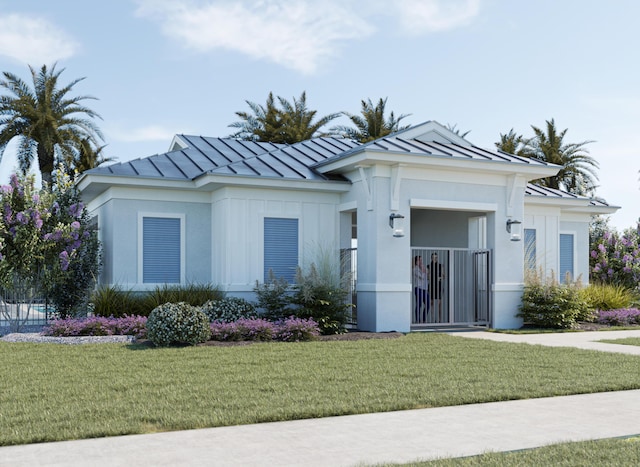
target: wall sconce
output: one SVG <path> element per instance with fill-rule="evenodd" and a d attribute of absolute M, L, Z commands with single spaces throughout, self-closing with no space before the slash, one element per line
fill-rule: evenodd
<path fill-rule="evenodd" d="M 508 219 L 506 223 L 506 230 L 511 236 L 510 241 L 521 241 L 521 221 L 516 220 Z"/>
<path fill-rule="evenodd" d="M 403 222 L 404 216 L 398 213 L 391 213 L 389 217 L 389 224 L 393 231 L 393 237 L 404 237 L 404 227 Z"/>

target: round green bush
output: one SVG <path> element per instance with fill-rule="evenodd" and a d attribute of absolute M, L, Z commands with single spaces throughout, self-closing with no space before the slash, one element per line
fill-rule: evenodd
<path fill-rule="evenodd" d="M 572 328 L 581 316 L 587 316 L 591 309 L 588 303 L 580 296 L 580 287 L 576 284 L 560 284 L 552 282 L 547 284 L 537 283 L 525 286 L 518 316 L 523 317 L 524 323 L 546 328 Z"/>
<path fill-rule="evenodd" d="M 227 297 L 219 300 L 209 300 L 201 306 L 201 309 L 207 316 L 210 322 L 218 321 L 219 322 L 234 322 L 240 319 L 252 319 L 258 316 L 254 305 L 244 299 L 236 297 Z"/>
<path fill-rule="evenodd" d="M 185 344 L 194 345 L 204 342 L 210 338 L 211 332 L 208 317 L 198 308 L 183 302 L 178 303 L 166 303 L 153 309 L 147 321 L 147 336 L 156 346 L 167 346 L 177 344 Z"/>

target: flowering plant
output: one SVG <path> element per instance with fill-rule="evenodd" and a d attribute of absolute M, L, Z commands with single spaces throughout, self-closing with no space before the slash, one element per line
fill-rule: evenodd
<path fill-rule="evenodd" d="M 613 326 L 636 325 L 640 325 L 640 310 L 636 308 L 627 308 L 625 309 L 620 309 L 599 311 L 597 321 L 598 323 L 607 324 Z"/>
<path fill-rule="evenodd" d="M 634 229 L 626 229 L 621 236 L 615 231 L 605 231 L 601 238 L 593 244 L 590 253 L 591 278 L 601 282 L 624 286 L 631 289 L 637 289 L 640 279 L 640 224 Z"/>
<path fill-rule="evenodd" d="M 212 336 L 212 340 L 223 341 L 266 341 L 273 340 L 289 342 L 307 341 L 315 339 L 320 333 L 318 323 L 311 319 L 303 319 L 292 316 L 285 319 L 273 322 L 260 318 L 245 319 L 243 318 L 233 322 L 214 321 L 210 325 Z"/>
<path fill-rule="evenodd" d="M 15 328 L 20 326 L 15 317 L 21 317 L 26 321 L 33 300 L 49 295 L 59 313 L 66 316 L 78 299 L 78 289 L 85 295 L 93 283 L 78 275 L 79 270 L 91 276 L 96 272 L 98 264 L 98 245 L 96 233 L 90 231 L 88 216 L 71 181 L 63 178 L 54 191 L 36 190 L 33 175 L 22 177 L 12 174 L 9 185 L 0 187 L 0 295 L 5 304 L 1 310 Z M 14 303 L 15 310 L 8 307 L 7 302 Z"/>
<path fill-rule="evenodd" d="M 42 334 L 48 336 L 68 337 L 75 336 L 93 336 L 116 335 L 132 335 L 138 338 L 146 338 L 147 333 L 146 328 L 147 317 L 130 315 L 126 315 L 120 318 L 108 317 L 74 318 L 58 319 L 53 321 L 43 329 Z"/>

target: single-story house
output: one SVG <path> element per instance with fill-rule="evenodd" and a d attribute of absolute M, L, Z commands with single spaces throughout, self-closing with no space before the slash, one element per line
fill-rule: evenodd
<path fill-rule="evenodd" d="M 529 181 L 557 174 L 558 166 L 489 149 L 479 148 L 433 120 L 365 144 L 346 139 L 322 137 L 290 145 L 176 134 L 167 153 L 101 167 L 85 172 L 77 182 L 82 196 L 98 225 L 104 264 L 100 282 L 140 291 L 161 284 L 213 283 L 231 295 L 251 298 L 256 281 L 264 281 L 270 270 L 292 281 L 295 268 L 328 247 L 337 253 L 358 248 L 355 263 L 358 329 L 373 331 L 405 331 L 433 326 L 486 325 L 498 328 L 516 328 L 522 324 L 517 314 L 523 288 L 525 266 L 588 280 L 588 227 L 591 215 L 612 213 L 619 208 L 588 198 L 533 185 Z M 424 266 L 429 296 L 422 306 L 413 269 L 419 256 Z"/>

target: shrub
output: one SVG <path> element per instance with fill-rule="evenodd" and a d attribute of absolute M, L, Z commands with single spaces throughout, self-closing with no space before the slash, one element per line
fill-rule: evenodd
<path fill-rule="evenodd" d="M 598 312 L 597 322 L 603 324 L 614 326 L 636 325 L 640 325 L 640 310 L 635 308 L 631 308 L 627 309 L 603 310 Z"/>
<path fill-rule="evenodd" d="M 594 283 L 581 290 L 581 295 L 589 304 L 593 309 L 602 310 L 611 310 L 627 308 L 634 302 L 635 296 L 633 291 L 624 286 L 604 283 Z"/>
<path fill-rule="evenodd" d="M 312 320 L 289 317 L 284 320 L 276 322 L 271 322 L 261 318 L 253 319 L 240 319 L 235 322 L 214 322 L 210 324 L 212 335 L 212 339 L 219 341 L 265 341 L 274 340 L 290 342 L 306 341 L 314 339 L 319 333 L 318 324 Z"/>
<path fill-rule="evenodd" d="M 205 284 L 192 283 L 185 285 L 166 285 L 158 286 L 152 291 L 144 294 L 144 302 L 149 311 L 165 303 L 178 303 L 183 302 L 198 307 L 210 300 L 214 301 L 219 300 L 224 298 L 224 293 L 218 287 L 211 284 Z"/>
<path fill-rule="evenodd" d="M 297 318 L 292 316 L 278 323 L 276 330 L 275 339 L 280 341 L 291 342 L 306 341 L 315 339 L 320 333 L 320 329 L 318 323 L 311 319 L 305 319 Z"/>
<path fill-rule="evenodd" d="M 532 324 L 536 326 L 550 328 L 571 328 L 580 317 L 587 316 L 592 312 L 588 303 L 580 296 L 580 283 L 573 283 L 559 284 L 552 276 L 548 281 L 534 280 L 525 285 L 519 316 L 523 318 L 525 323 Z"/>
<path fill-rule="evenodd" d="M 154 308 L 147 321 L 147 334 L 149 339 L 155 344 L 159 346 L 166 346 L 174 344 L 186 344 L 193 345 L 204 342 L 211 336 L 208 317 L 198 308 L 183 302 L 177 303 L 167 303 Z"/>
<path fill-rule="evenodd" d="M 213 321 L 210 326 L 212 334 L 212 340 L 225 341 L 269 341 L 273 339 L 275 332 L 275 324 L 266 320 L 256 318 L 248 319 L 242 318 L 232 322 Z"/>
<path fill-rule="evenodd" d="M 156 287 L 152 292 L 136 292 L 129 290 L 123 290 L 117 285 L 100 286 L 94 293 L 91 300 L 94 307 L 94 314 L 98 316 L 110 316 L 121 317 L 127 315 L 149 316 L 153 309 L 165 303 L 174 303 L 185 302 L 193 306 L 199 306 L 210 300 L 216 300 L 224 298 L 224 294 L 218 288 L 208 284 L 190 284 L 185 286 L 171 286 L 165 285 Z"/>
<path fill-rule="evenodd" d="M 292 290 L 289 283 L 283 278 L 277 278 L 271 269 L 268 278 L 266 282 L 261 284 L 257 281 L 253 291 L 256 293 L 258 307 L 262 310 L 262 314 L 266 319 L 274 321 L 283 319 L 295 312 L 295 308 L 292 302 Z"/>
<path fill-rule="evenodd" d="M 342 332 L 349 316 L 348 311 L 352 305 L 346 302 L 349 290 L 340 280 L 329 275 L 319 273 L 316 267 L 312 262 L 305 274 L 299 267 L 296 276 L 296 285 L 292 301 L 301 307 L 295 311 L 295 316 L 302 318 L 311 318 L 319 325 L 321 334 L 337 334 Z"/>
<path fill-rule="evenodd" d="M 53 225 L 59 226 L 66 224 L 78 227 L 69 233 L 70 237 L 65 250 L 58 255 L 62 262 L 60 270 L 53 278 L 46 291 L 48 300 L 55 306 L 57 314 L 61 317 L 86 316 L 89 300 L 101 267 L 100 245 L 97 233 L 97 225 L 93 224 L 89 214 L 82 201 L 78 190 L 72 178 L 65 174 L 63 168 L 59 167 L 55 174 L 56 182 L 52 191 L 57 204 L 52 208 L 52 217 L 48 221 Z M 53 237 L 58 235 L 54 229 Z"/>
<path fill-rule="evenodd" d="M 121 318 L 116 318 L 112 317 L 108 318 L 103 317 L 58 319 L 43 328 L 42 334 L 49 336 L 67 337 L 74 336 L 91 336 L 114 335 L 132 335 L 138 338 L 146 338 L 146 326 L 147 318 L 142 316 L 126 316 Z"/>
<path fill-rule="evenodd" d="M 209 300 L 201 306 L 201 310 L 206 314 L 210 322 L 218 321 L 219 322 L 231 322 L 246 318 L 256 318 L 257 314 L 254 305 L 244 299 L 236 297 L 227 297 L 219 300 Z"/>
<path fill-rule="evenodd" d="M 630 289 L 637 289 L 640 281 L 640 223 L 634 228 L 627 229 L 621 234 L 614 230 L 612 231 L 604 230 L 601 236 L 592 242 L 590 254 L 590 272 L 593 279 L 601 282 L 625 286 Z"/>
<path fill-rule="evenodd" d="M 112 316 L 119 317 L 131 312 L 129 304 L 131 299 L 131 291 L 122 291 L 118 285 L 100 285 L 93 293 L 91 299 L 95 316 L 106 317 Z"/>

